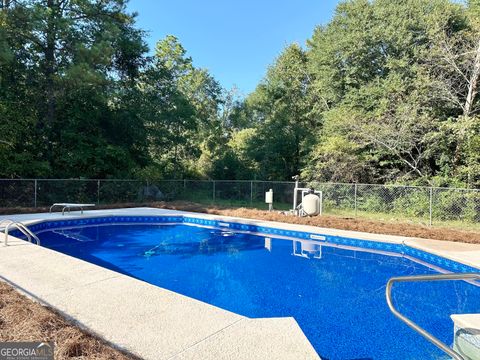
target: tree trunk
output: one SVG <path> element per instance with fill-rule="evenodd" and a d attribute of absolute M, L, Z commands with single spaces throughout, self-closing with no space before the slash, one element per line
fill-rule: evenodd
<path fill-rule="evenodd" d="M 51 10 L 51 14 L 48 20 L 46 39 L 45 56 L 45 79 L 46 83 L 45 90 L 47 110 L 46 113 L 46 121 L 48 128 L 53 125 L 55 118 L 55 92 L 54 85 L 55 63 L 55 43 L 56 39 L 55 28 L 55 16 L 56 12 L 54 0 L 47 0 L 47 7 Z"/>
<path fill-rule="evenodd" d="M 478 89 L 478 83 L 480 75 L 480 40 L 475 52 L 475 59 L 473 65 L 473 69 L 472 74 L 469 81 L 468 92 L 464 108 L 464 116 L 471 116 L 473 106 Z"/>

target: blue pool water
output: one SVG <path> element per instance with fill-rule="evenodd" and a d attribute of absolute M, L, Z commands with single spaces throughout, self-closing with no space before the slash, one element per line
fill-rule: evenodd
<path fill-rule="evenodd" d="M 186 225 L 168 225 L 124 224 L 47 229 L 37 232 L 43 246 L 125 274 L 251 318 L 293 316 L 320 356 L 325 360 L 410 359 L 446 359 L 441 352 L 394 317 L 389 311 L 385 301 L 385 284 L 391 276 L 436 273 L 432 269 L 397 254 L 390 256 L 370 252 L 364 249 L 348 250 L 318 242 L 285 240 Z M 434 283 L 400 284 L 393 289 L 395 303 L 400 310 L 445 342 L 451 344 L 453 340 L 453 325 L 450 314 L 480 312 L 480 288 L 465 282 L 438 282 Z"/>

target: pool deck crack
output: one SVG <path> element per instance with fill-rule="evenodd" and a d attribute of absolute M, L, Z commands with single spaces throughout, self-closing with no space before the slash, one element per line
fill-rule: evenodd
<path fill-rule="evenodd" d="M 168 360 L 174 359 L 183 353 L 194 347 L 195 347 L 200 344 L 213 337 L 221 332 L 226 330 L 242 321 L 246 321 L 246 318 L 240 318 L 232 323 L 218 330 L 202 339 L 195 342 L 186 348 L 173 355 L 165 359 Z"/>

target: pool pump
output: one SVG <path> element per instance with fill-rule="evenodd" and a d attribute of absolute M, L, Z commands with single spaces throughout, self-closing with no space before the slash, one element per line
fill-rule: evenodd
<path fill-rule="evenodd" d="M 310 216 L 321 215 L 322 213 L 323 193 L 312 188 L 305 188 L 299 187 L 299 174 L 291 178 L 295 181 L 295 186 L 293 196 L 293 207 L 292 211 L 294 215 L 299 216 Z M 301 201 L 302 202 L 298 203 L 298 195 L 301 191 Z"/>

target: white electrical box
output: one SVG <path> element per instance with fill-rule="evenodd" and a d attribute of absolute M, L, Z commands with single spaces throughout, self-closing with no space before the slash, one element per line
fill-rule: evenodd
<path fill-rule="evenodd" d="M 265 203 L 269 204 L 273 204 L 273 189 L 271 189 L 265 193 Z"/>

